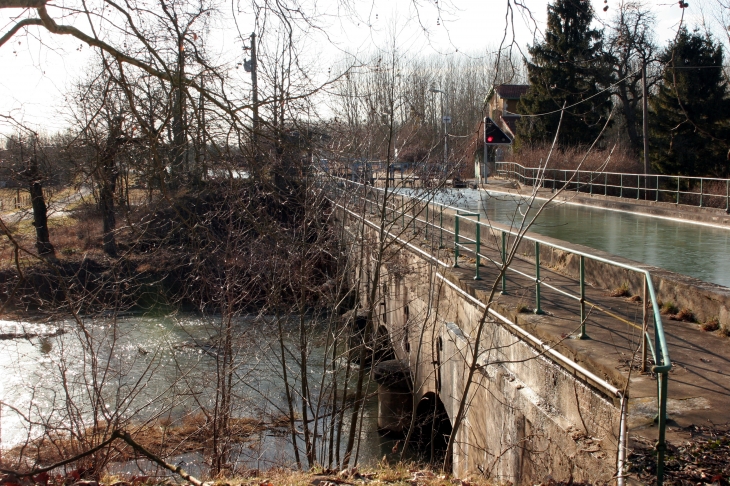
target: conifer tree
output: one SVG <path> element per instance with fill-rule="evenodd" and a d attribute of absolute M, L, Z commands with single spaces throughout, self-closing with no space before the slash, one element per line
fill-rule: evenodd
<path fill-rule="evenodd" d="M 527 62 L 530 89 L 520 102 L 517 109 L 524 114 L 552 113 L 548 115 L 535 117 L 523 117 L 518 124 L 518 136 L 521 144 L 538 144 L 552 141 L 560 121 L 560 111 L 564 104 L 568 107 L 563 117 L 558 143 L 562 146 L 590 145 L 600 132 L 611 109 L 610 91 L 600 92 L 610 84 L 611 72 L 602 46 L 603 40 L 601 32 L 590 27 L 594 15 L 590 2 L 586 0 L 557 0 L 548 7 L 548 22 L 544 41 L 529 48 L 532 62 Z"/>
<path fill-rule="evenodd" d="M 650 132 L 650 155 L 653 169 L 660 173 L 677 175 L 726 177 L 729 173 L 727 156 L 728 146 L 728 121 L 730 117 L 730 102 L 728 98 L 727 82 L 722 74 L 723 56 L 722 47 L 714 42 L 712 38 L 697 31 L 690 32 L 684 27 L 678 34 L 676 43 L 667 47 L 660 58 L 664 68 L 657 92 L 650 100 L 651 115 Z"/>

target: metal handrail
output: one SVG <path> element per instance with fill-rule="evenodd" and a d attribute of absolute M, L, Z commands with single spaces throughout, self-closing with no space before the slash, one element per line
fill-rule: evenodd
<path fill-rule="evenodd" d="M 652 370 L 657 376 L 657 396 L 658 414 L 656 420 L 658 424 L 659 436 L 656 446 L 657 452 L 657 484 L 662 485 L 664 467 L 668 379 L 668 373 L 672 366 L 656 294 L 649 271 L 644 269 L 543 240 L 537 237 L 524 234 L 512 229 L 499 228 L 488 222 L 480 221 L 479 213 L 467 212 L 460 208 L 439 203 L 428 197 L 406 194 L 392 189 L 387 194 L 391 199 L 385 201 L 394 222 L 400 219 L 400 226 L 404 229 L 411 224 L 415 232 L 416 224 L 423 224 L 427 232 L 429 227 L 439 232 L 440 248 L 443 248 L 443 232 L 454 234 L 454 266 L 458 266 L 459 248 L 474 252 L 477 259 L 484 258 L 504 268 L 506 260 L 508 237 L 513 236 L 535 243 L 535 257 L 536 313 L 541 313 L 540 287 L 544 285 L 570 297 L 569 293 L 543 282 L 540 277 L 540 245 L 546 245 L 552 248 L 579 256 L 580 260 L 580 296 L 571 296 L 580 302 L 581 325 L 580 338 L 586 337 L 585 320 L 585 276 L 584 271 L 586 258 L 641 274 L 644 280 L 644 303 L 642 364 L 646 364 L 646 348 L 648 347 L 654 361 Z M 338 183 L 352 187 L 354 190 L 340 193 L 370 204 L 371 214 L 374 206 L 383 204 L 377 193 L 386 194 L 385 189 L 367 185 L 344 179 L 336 179 Z M 496 262 L 487 256 L 480 253 L 481 239 L 481 228 L 501 233 L 500 251 L 502 263 Z M 414 214 L 408 214 L 406 199 L 423 203 L 427 216 L 429 208 L 434 207 L 439 213 L 439 224 L 425 219 L 418 218 L 415 209 L 415 204 L 410 204 Z M 459 220 L 470 221 L 475 224 L 475 239 L 471 239 L 460 233 Z M 454 212 L 454 232 L 443 226 L 443 214 L 445 210 Z M 651 308 L 654 325 L 654 340 L 648 333 L 647 299 L 651 302 Z M 529 278 L 533 277 L 508 266 L 502 274 L 502 292 L 507 293 L 505 275 L 508 269 Z M 479 279 L 479 265 L 475 265 L 475 279 Z M 475 244 L 474 250 L 468 248 L 466 244 Z M 376 197 L 369 200 L 368 192 Z M 365 192 L 364 197 L 359 196 L 359 192 Z M 431 214 L 436 215 L 432 208 Z"/>
<path fill-rule="evenodd" d="M 649 200 L 669 202 L 679 205 L 706 207 L 714 202 L 716 208 L 724 208 L 726 212 L 730 212 L 730 179 L 703 177 L 662 175 L 580 170 L 571 170 L 527 167 L 515 162 L 496 162 L 496 174 L 513 179 L 530 186 L 540 185 L 553 190 L 564 188 L 573 191 L 608 196 L 611 188 L 611 195 L 623 198 L 642 199 Z"/>

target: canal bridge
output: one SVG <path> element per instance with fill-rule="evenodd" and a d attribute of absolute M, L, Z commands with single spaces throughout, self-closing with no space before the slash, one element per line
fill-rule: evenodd
<path fill-rule="evenodd" d="M 372 335 L 388 337 L 395 359 L 374 371 L 379 383 L 379 424 L 382 429 L 405 433 L 423 410 L 443 410 L 453 431 L 449 458 L 456 476 L 480 474 L 516 484 L 533 484 L 548 477 L 558 480 L 627 482 L 629 449 L 648 445 L 655 448 L 657 481 L 662 482 L 667 440 L 691 424 L 726 421 L 723 411 L 730 395 L 729 355 L 727 338 L 700 331 L 700 324 L 681 321 L 690 317 L 671 307 L 696 302 L 706 323 L 715 320 L 725 330 L 730 299 L 722 287 L 695 285 L 694 295 L 686 295 L 694 279 L 673 278 L 655 268 L 598 251 L 530 233 L 524 224 L 505 225 L 483 220 L 481 213 L 437 203 L 435 193 L 418 194 L 338 180 L 327 183 L 345 246 L 358 263 L 350 276 L 363 309 L 370 309 Z M 404 371 L 407 377 L 392 377 Z M 654 273 L 662 273 L 658 283 Z"/>

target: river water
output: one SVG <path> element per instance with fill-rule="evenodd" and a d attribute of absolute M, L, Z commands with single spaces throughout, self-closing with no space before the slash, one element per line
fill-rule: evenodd
<path fill-rule="evenodd" d="M 556 202 L 552 202 L 529 230 L 535 233 L 601 250 L 639 262 L 648 264 L 730 288 L 730 229 L 709 226 L 648 216 Z M 518 227 L 528 209 L 528 217 L 534 214 L 535 208 L 529 209 L 525 200 L 516 196 L 466 189 L 447 190 L 435 197 L 438 202 L 473 211 L 478 211 L 489 220 Z M 538 200 L 533 204 L 538 207 L 545 202 Z"/>
<path fill-rule="evenodd" d="M 217 336 L 220 318 L 205 319 L 184 315 L 173 317 L 127 317 L 115 319 L 84 320 L 84 333 L 77 322 L 37 324 L 0 321 L 0 333 L 17 332 L 48 334 L 60 327 L 68 330 L 64 335 L 46 338 L 0 340 L 0 397 L 3 403 L 0 421 L 2 448 L 6 450 L 23 442 L 28 436 L 37 437 L 48 429 L 56 428 L 64 433 L 94 422 L 93 407 L 100 419 L 111 421 L 117 418 L 138 424 L 149 420 L 166 419 L 174 424 L 204 407 L 210 410 L 214 400 L 216 349 L 210 345 L 212 337 Z M 277 417 L 287 410 L 275 329 L 260 318 L 240 318 L 235 324 L 234 362 L 236 371 L 233 384 L 235 415 L 241 417 Z M 241 447 L 237 447 L 232 461 L 239 467 L 263 469 L 273 466 L 292 466 L 294 459 L 288 428 L 262 431 Z M 364 411 L 359 458 L 360 463 L 374 462 L 391 453 L 394 442 L 377 434 L 377 399 L 373 397 L 367 403 Z M 311 366 L 308 373 L 312 396 L 316 396 L 323 376 L 322 364 L 325 350 L 323 332 L 313 338 L 308 350 Z M 186 454 L 170 459 L 194 474 L 205 475 L 200 455 Z M 295 334 L 285 340 L 292 353 L 289 357 L 289 378 L 297 387 L 300 381 L 296 360 Z M 138 472 L 133 464 L 116 465 L 116 471 Z M 93 390 L 101 390 L 97 407 L 88 406 L 97 398 Z"/>

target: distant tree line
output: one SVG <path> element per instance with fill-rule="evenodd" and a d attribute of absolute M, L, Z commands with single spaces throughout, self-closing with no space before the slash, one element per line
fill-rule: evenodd
<path fill-rule="evenodd" d="M 722 46 L 708 33 L 681 26 L 675 38 L 664 49 L 659 49 L 653 35 L 655 18 L 641 2 L 623 2 L 607 33 L 594 27 L 594 12 L 588 0 L 557 0 L 548 7 L 548 20 L 544 40 L 528 48 L 532 59 L 526 62 L 530 88 L 519 104 L 519 111 L 525 115 L 518 123 L 519 144 L 533 146 L 552 142 L 560 124 L 558 147 L 586 146 L 592 143 L 609 120 L 609 115 L 613 110 L 612 130 L 615 135 L 626 140 L 637 157 L 643 157 L 642 114 L 642 69 L 647 69 L 647 83 L 649 91 L 649 157 L 653 171 L 662 174 L 729 177 L 728 150 L 730 146 L 730 102 L 727 79 L 723 73 L 724 57 Z"/>

